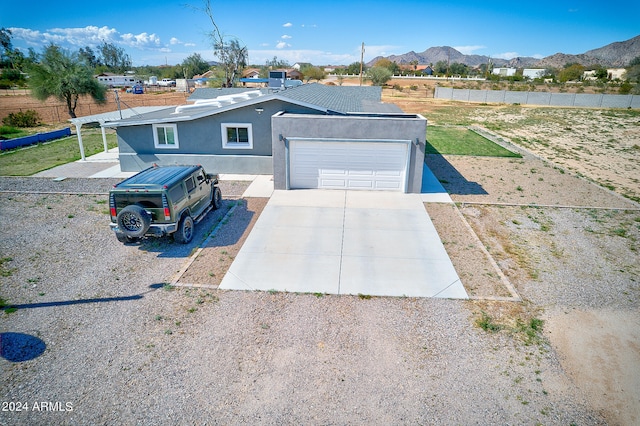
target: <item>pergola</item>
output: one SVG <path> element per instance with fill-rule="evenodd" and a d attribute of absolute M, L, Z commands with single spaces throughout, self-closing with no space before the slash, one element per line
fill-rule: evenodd
<path fill-rule="evenodd" d="M 104 147 L 104 152 L 108 151 L 105 128 L 102 126 L 105 122 L 116 121 L 151 112 L 167 108 L 167 106 L 148 106 L 146 107 L 139 107 L 120 110 L 87 116 L 68 119 L 74 125 L 75 125 L 82 162 L 86 159 L 82 138 L 82 134 L 81 129 L 84 124 L 93 123 L 100 123 Z"/>

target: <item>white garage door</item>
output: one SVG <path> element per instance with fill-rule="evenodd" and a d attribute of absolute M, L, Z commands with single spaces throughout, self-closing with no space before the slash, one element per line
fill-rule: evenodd
<path fill-rule="evenodd" d="M 408 159 L 408 143 L 404 141 L 364 142 L 339 142 L 290 140 L 289 164 L 290 168 L 290 188 L 348 189 L 406 191 L 406 178 Z"/>

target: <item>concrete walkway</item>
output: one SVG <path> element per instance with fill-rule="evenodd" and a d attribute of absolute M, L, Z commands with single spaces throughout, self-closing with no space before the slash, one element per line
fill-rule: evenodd
<path fill-rule="evenodd" d="M 273 194 L 220 285 L 221 289 L 279 291 L 387 296 L 469 298 L 424 207 L 420 194 L 407 194 L 371 191 L 309 190 L 277 191 Z"/>

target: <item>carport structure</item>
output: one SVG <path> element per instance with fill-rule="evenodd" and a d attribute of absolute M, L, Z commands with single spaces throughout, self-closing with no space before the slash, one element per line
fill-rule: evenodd
<path fill-rule="evenodd" d="M 128 118 L 162 109 L 166 109 L 166 106 L 149 106 L 147 107 L 139 107 L 120 110 L 69 119 L 69 120 L 76 128 L 76 132 L 82 161 L 86 160 L 85 152 L 82 137 L 82 126 L 86 124 L 95 123 L 100 123 L 104 147 L 104 153 L 108 152 L 105 128 L 102 125 L 103 123 Z"/>

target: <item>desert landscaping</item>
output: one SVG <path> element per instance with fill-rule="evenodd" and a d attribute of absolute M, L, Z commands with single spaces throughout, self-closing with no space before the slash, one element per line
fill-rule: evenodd
<path fill-rule="evenodd" d="M 508 158 L 428 154 L 425 161 L 455 202 L 424 204 L 470 297 L 468 301 L 293 293 L 224 291 L 217 288 L 268 199 L 241 197 L 248 181 L 222 181 L 224 206 L 199 223 L 194 244 L 180 247 L 167 238 L 122 246 L 108 229 L 107 193 L 113 179 L 65 179 L 0 177 L 0 249 L 2 260 L 0 330 L 4 344 L 0 364 L 1 402 L 24 402 L 29 410 L 0 410 L 0 424 L 320 424 L 426 424 L 627 425 L 640 423 L 640 170 L 640 115 L 639 111 L 466 104 L 436 100 L 408 87 L 383 89 L 383 100 L 427 117 L 429 126 L 466 126 L 522 157 Z M 125 103 L 163 101 L 167 106 L 186 102 L 185 94 L 124 94 Z M 35 401 L 58 403 L 68 410 L 33 410 Z M 24 95 L 14 94 L 1 97 L 2 112 L 18 101 Z"/>

